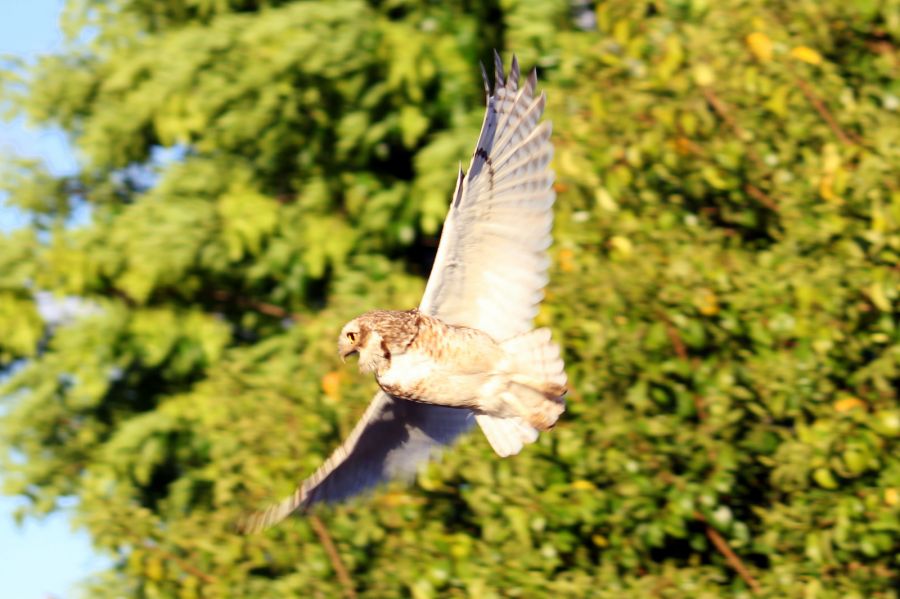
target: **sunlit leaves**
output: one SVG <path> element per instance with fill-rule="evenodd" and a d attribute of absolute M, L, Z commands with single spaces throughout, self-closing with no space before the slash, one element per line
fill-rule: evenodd
<path fill-rule="evenodd" d="M 0 330 L 5 332 L 0 339 L 0 362 L 7 362 L 14 358 L 31 356 L 36 352 L 38 343 L 43 333 L 44 324 L 33 299 L 13 292 L 0 290 Z"/>
<path fill-rule="evenodd" d="M 228 249 L 229 258 L 236 261 L 247 255 L 256 255 L 260 253 L 263 240 L 276 228 L 278 216 L 278 203 L 272 199 L 236 183 L 219 200 L 218 209 L 222 224 L 222 234 Z"/>

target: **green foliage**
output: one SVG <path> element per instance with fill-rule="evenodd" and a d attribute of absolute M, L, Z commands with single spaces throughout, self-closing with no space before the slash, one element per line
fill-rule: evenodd
<path fill-rule="evenodd" d="M 460 161 L 470 154 L 483 112 L 477 63 L 495 46 L 517 51 L 524 65 L 538 63 L 554 123 L 558 198 L 553 278 L 539 322 L 554 327 L 565 348 L 572 388 L 567 415 L 555 430 L 515 459 L 497 460 L 480 434 L 470 435 L 408 488 L 399 485 L 320 514 L 360 594 L 371 597 L 496 596 L 750 596 L 754 584 L 764 596 L 897 597 L 900 544 L 900 191 L 897 176 L 900 159 L 900 2 L 799 1 L 785 5 L 754 1 L 599 2 L 591 31 L 575 28 L 569 2 L 316 2 L 79 0 L 68 11 L 67 28 L 96 34 L 6 78 L 5 97 L 12 109 L 69 131 L 83 158 L 79 174 L 61 179 L 24 160 L 3 177 L 11 202 L 33 215 L 33 228 L 0 238 L 0 361 L 11 374 L 2 386 L 5 491 L 31 498 L 30 514 L 51 512 L 65 496 L 77 497 L 77 520 L 116 564 L 95 581 L 90 596 L 205 597 L 336 596 L 343 591 L 330 557 L 308 520 L 296 519 L 265 535 L 241 538 L 230 527 L 239 515 L 293 489 L 346 435 L 369 400 L 375 385 L 338 362 L 333 343 L 342 323 L 366 309 L 416 305 Z M 38 290 L 83 298 L 86 314 L 70 322 L 44 323 L 34 299 Z M 750 573 L 740 577 L 713 540 L 722 536 Z M 89 224 L 64 227 L 73 204 L 90 205 Z"/>

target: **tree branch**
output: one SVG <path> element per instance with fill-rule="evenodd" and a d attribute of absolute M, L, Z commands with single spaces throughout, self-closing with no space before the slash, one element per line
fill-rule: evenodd
<path fill-rule="evenodd" d="M 175 554 L 165 550 L 154 544 L 145 544 L 146 548 L 154 552 L 165 560 L 169 560 L 175 563 L 184 571 L 208 584 L 212 584 L 218 581 L 215 577 L 206 573 L 196 567 L 182 558 Z"/>
<path fill-rule="evenodd" d="M 325 525 L 317 515 L 310 515 L 308 518 L 313 529 L 319 538 L 331 562 L 333 568 L 343 588 L 346 599 L 356 599 L 356 595 L 355 586 L 337 550 Z"/>
<path fill-rule="evenodd" d="M 224 290 L 213 290 L 212 295 L 217 301 L 231 302 L 242 308 L 250 309 L 269 316 L 296 321 L 301 318 L 299 314 L 293 313 L 277 305 L 248 298 L 236 295 L 231 292 Z"/>
<path fill-rule="evenodd" d="M 711 526 L 703 515 L 696 511 L 693 516 L 699 521 L 703 523 L 705 527 L 705 532 L 707 536 L 719 552 L 722 553 L 728 563 L 749 587 L 754 594 L 758 594 L 762 591 L 759 584 L 753 577 L 738 555 L 732 550 L 725 539 Z"/>
<path fill-rule="evenodd" d="M 703 87 L 703 95 L 713 109 L 729 126 L 740 141 L 744 144 L 745 150 L 752 161 L 764 172 L 768 170 L 758 153 L 746 142 L 745 132 L 731 114 L 724 102 L 720 100 L 711 88 Z M 777 203 L 757 186 L 749 182 L 744 185 L 744 191 L 763 206 L 774 212 L 779 212 L 779 207 Z"/>
<path fill-rule="evenodd" d="M 797 85 L 807 100 L 826 123 L 840 141 L 847 145 L 861 145 L 861 139 L 854 135 L 849 134 L 843 130 L 820 98 L 815 93 L 810 85 L 800 77 L 795 75 L 795 80 Z"/>
<path fill-rule="evenodd" d="M 657 315 L 664 321 L 668 338 L 677 356 L 681 359 L 686 361 L 690 359 L 685 345 L 677 329 L 670 319 L 667 314 L 660 310 Z"/>
<path fill-rule="evenodd" d="M 756 186 L 750 183 L 746 183 L 744 187 L 745 192 L 764 206 L 774 212 L 779 211 L 779 207 L 775 200 L 769 196 Z"/>
<path fill-rule="evenodd" d="M 703 87 L 702 90 L 704 97 L 713 109 L 729 126 L 739 138 L 743 139 L 745 136 L 745 132 L 731 115 L 725 104 L 718 97 L 710 87 Z"/>
<path fill-rule="evenodd" d="M 710 87 L 703 87 L 702 90 L 704 97 L 713 109 L 715 113 L 719 115 L 732 130 L 738 139 L 743 143 L 748 156 L 760 168 L 765 170 L 764 163 L 753 147 L 747 143 L 747 134 L 732 115 L 727 106 L 715 93 Z"/>

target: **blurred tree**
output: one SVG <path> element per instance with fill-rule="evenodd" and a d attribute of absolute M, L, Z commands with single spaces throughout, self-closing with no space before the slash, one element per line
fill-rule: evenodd
<path fill-rule="evenodd" d="M 582 2 L 254 2 L 250 0 L 79 0 L 65 18 L 72 39 L 67 53 L 6 69 L 2 94 L 13 112 L 69 131 L 83 165 L 76 177 L 53 177 L 34 162 L 11 162 L 2 180 L 11 202 L 32 215 L 32 226 L 0 240 L 0 361 L 11 376 L 1 390 L 8 410 L 2 421 L 6 491 L 31 499 L 30 515 L 53 511 L 62 497 L 77 497 L 78 522 L 117 563 L 94 583 L 91 596 L 201 597 L 330 596 L 349 592 L 327 540 L 331 536 L 355 591 L 370 596 L 725 596 L 896 597 L 900 547 L 899 272 L 900 6 L 899 2 L 630 1 Z M 460 161 L 470 154 L 481 118 L 479 60 L 493 47 L 515 49 L 524 63 L 542 66 L 556 132 L 559 201 L 555 274 L 540 322 L 554 326 L 565 341 L 573 386 L 568 416 L 556 430 L 514 460 L 498 460 L 477 434 L 422 474 L 415 488 L 398 488 L 244 539 L 230 529 L 239 514 L 289 490 L 327 456 L 363 410 L 375 385 L 337 362 L 333 340 L 342 323 L 365 309 L 416 305 Z M 82 299 L 80 317 L 50 319 L 42 292 Z M 75 205 L 89 206 L 89 224 L 66 226 Z"/>

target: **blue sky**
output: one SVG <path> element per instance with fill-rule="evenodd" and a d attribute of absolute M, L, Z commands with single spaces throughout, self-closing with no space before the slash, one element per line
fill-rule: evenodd
<path fill-rule="evenodd" d="M 37 521 L 28 519 L 21 527 L 16 525 L 10 514 L 22 501 L 0 495 L 0 595 L 5 599 L 63 599 L 76 596 L 74 584 L 104 566 L 104 560 L 92 552 L 88 535 L 72 530 L 66 513 L 58 513 Z M 17 2 L 7 0 L 3 3 L 0 21 L 0 55 L 11 54 L 30 59 L 41 54 L 59 51 L 64 45 L 58 22 L 64 1 L 60 0 L 32 0 Z M 9 154 L 42 158 L 52 171 L 61 174 L 75 170 L 74 156 L 61 132 L 33 129 L 20 120 L 10 123 L 0 121 L 0 160 Z M 25 224 L 22 214 L 5 206 L 0 195 L 0 235 Z"/>
<path fill-rule="evenodd" d="M 31 0 L 27 2 L 4 1 L 0 21 L 0 56 L 13 55 L 30 60 L 41 54 L 59 51 L 63 46 L 63 38 L 59 26 L 59 18 L 64 4 L 63 0 Z M 75 167 L 74 155 L 66 143 L 64 135 L 60 131 L 35 129 L 19 119 L 12 122 L 0 122 L 0 156 L 19 155 L 42 158 L 53 172 L 62 173 L 71 172 Z M 0 233 L 24 225 L 23 215 L 4 205 L 0 196 Z"/>

